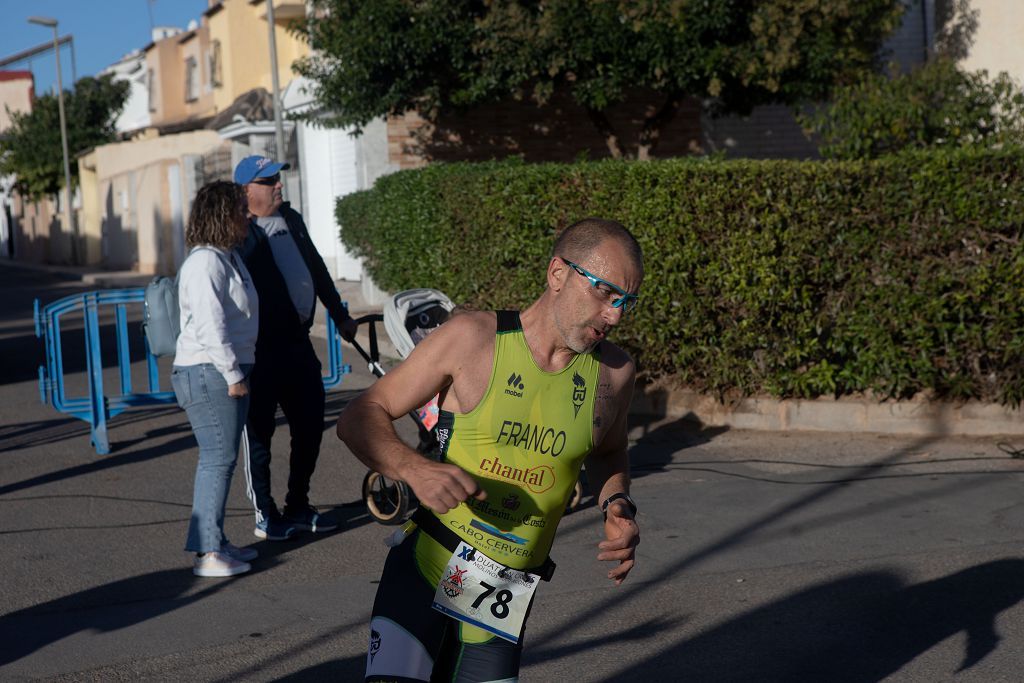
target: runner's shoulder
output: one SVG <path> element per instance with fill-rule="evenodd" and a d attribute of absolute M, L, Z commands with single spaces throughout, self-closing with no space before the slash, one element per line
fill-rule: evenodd
<path fill-rule="evenodd" d="M 462 340 L 467 343 L 478 343 L 482 339 L 493 337 L 497 330 L 496 313 L 492 311 L 457 311 L 438 330 L 444 330 L 447 337 Z"/>
<path fill-rule="evenodd" d="M 635 378 L 635 364 L 629 353 L 615 344 L 606 340 L 601 343 L 600 354 L 602 372 L 613 378 L 620 378 L 624 381 L 629 381 Z"/>

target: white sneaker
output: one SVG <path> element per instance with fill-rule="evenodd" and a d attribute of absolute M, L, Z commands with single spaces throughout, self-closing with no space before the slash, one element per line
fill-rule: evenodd
<path fill-rule="evenodd" d="M 250 562 L 256 559 L 259 554 L 256 549 L 247 547 L 242 549 L 226 541 L 221 544 L 221 553 L 226 554 L 236 560 L 243 562 Z"/>
<path fill-rule="evenodd" d="M 206 553 L 202 556 L 196 556 L 194 563 L 193 573 L 200 577 L 229 577 L 250 571 L 251 565 L 246 562 L 236 560 L 226 553 L 214 551 Z"/>

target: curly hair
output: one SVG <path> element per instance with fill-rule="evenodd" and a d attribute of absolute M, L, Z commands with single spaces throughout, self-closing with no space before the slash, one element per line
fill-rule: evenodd
<path fill-rule="evenodd" d="M 197 245 L 209 245 L 228 250 L 238 245 L 241 240 L 237 226 L 237 222 L 246 218 L 246 196 L 243 187 L 229 181 L 214 181 L 203 186 L 198 192 L 192 206 L 185 234 L 186 247 L 191 248 Z"/>

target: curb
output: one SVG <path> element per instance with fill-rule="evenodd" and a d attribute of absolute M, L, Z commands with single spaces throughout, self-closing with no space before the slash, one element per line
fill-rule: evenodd
<path fill-rule="evenodd" d="M 778 399 L 762 397 L 743 399 L 734 404 L 723 404 L 713 397 L 688 390 L 657 387 L 638 387 L 631 406 L 631 415 L 658 420 L 684 419 L 698 422 L 705 426 L 777 432 L 800 431 L 874 433 L 907 436 L 1024 436 L 1024 409 L 973 401 L 961 403 L 934 401 L 873 401 L 865 399 Z"/>

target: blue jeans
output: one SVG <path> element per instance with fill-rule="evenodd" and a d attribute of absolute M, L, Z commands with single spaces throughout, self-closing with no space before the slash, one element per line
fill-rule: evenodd
<path fill-rule="evenodd" d="M 193 506 L 185 550 L 202 553 L 220 550 L 222 543 L 227 541 L 223 529 L 226 502 L 237 457 L 240 439 L 248 411 L 249 397 L 233 398 L 228 395 L 228 387 L 225 380 L 211 363 L 188 366 L 173 366 L 171 381 L 178 404 L 185 410 L 199 447 L 199 457 L 195 476 Z M 242 372 L 248 375 L 252 368 L 251 364 L 240 365 Z"/>

